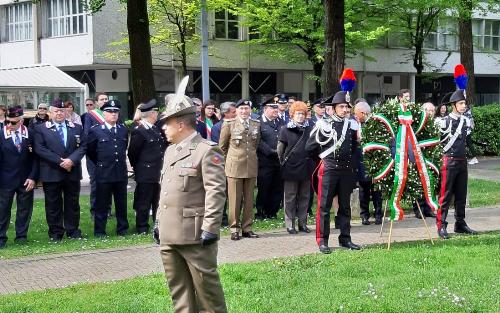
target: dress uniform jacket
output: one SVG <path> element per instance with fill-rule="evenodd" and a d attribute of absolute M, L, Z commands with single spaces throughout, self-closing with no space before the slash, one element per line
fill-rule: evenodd
<path fill-rule="evenodd" d="M 166 143 L 159 129 L 155 126 L 150 127 L 141 123 L 132 130 L 128 152 L 128 157 L 131 165 L 134 169 L 135 175 L 135 181 L 139 183 L 158 183 L 160 178 L 160 174 L 163 164 L 163 159 L 166 147 Z"/>
<path fill-rule="evenodd" d="M 22 125 L 20 129 L 20 136 L 22 136 L 21 148 L 20 152 L 12 140 L 10 132 L 3 128 L 0 137 L 0 189 L 16 189 L 23 186 L 25 179 L 38 180 L 38 167 L 37 158 L 33 149 L 33 131 Z"/>
<path fill-rule="evenodd" d="M 278 157 L 277 148 L 279 133 L 284 123 L 281 119 L 276 119 L 272 121 L 262 116 L 260 126 L 261 133 L 260 131 L 261 136 L 257 152 L 258 155 L 259 167 L 265 167 L 269 166 L 276 167 L 280 167 L 280 163 Z"/>
<path fill-rule="evenodd" d="M 89 132 L 88 139 L 87 155 L 96 165 L 95 177 L 97 182 L 102 183 L 108 183 L 122 181 L 126 181 L 128 177 L 127 173 L 126 155 L 128 140 L 128 132 L 125 126 L 116 123 L 116 134 L 112 134 L 110 130 L 104 124 L 92 127 Z"/>
<path fill-rule="evenodd" d="M 35 136 L 34 145 L 36 154 L 39 156 L 40 164 L 40 180 L 43 182 L 59 182 L 68 179 L 72 181 L 80 181 L 82 177 L 81 160 L 85 154 L 85 142 L 82 126 L 65 121 L 67 130 L 67 141 L 66 148 L 63 144 L 56 128 L 56 124 L 50 121 L 35 126 Z M 61 158 L 67 158 L 71 159 L 74 165 L 69 173 L 64 169 L 60 167 Z"/>
<path fill-rule="evenodd" d="M 226 166 L 225 171 L 227 177 L 238 178 L 253 178 L 257 177 L 258 167 L 257 155 L 256 151 L 260 141 L 260 124 L 259 120 L 249 119 L 248 131 L 239 117 L 232 119 L 225 119 L 222 127 L 219 144 L 226 157 Z"/>
<path fill-rule="evenodd" d="M 197 133 L 180 151 L 176 150 L 177 145 L 172 145 L 168 147 L 161 176 L 161 193 L 157 218 L 159 222 L 160 246 L 199 244 L 202 230 L 219 235 L 222 218 L 222 214 L 226 199 L 226 178 L 224 172 L 224 159 L 221 151 L 214 142 L 205 140 Z"/>

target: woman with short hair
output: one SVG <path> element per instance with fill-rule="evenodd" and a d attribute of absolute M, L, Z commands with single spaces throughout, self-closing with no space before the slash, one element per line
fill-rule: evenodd
<path fill-rule="evenodd" d="M 284 194 L 285 222 L 288 233 L 293 234 L 297 233 L 295 226 L 296 220 L 298 225 L 298 231 L 309 233 L 310 231 L 307 225 L 307 212 L 310 194 L 310 178 L 314 168 L 314 161 L 310 159 L 305 150 L 305 146 L 310 134 L 311 128 L 306 120 L 306 117 L 308 109 L 306 104 L 301 101 L 294 101 L 289 109 L 291 121 L 284 127 L 282 127 L 279 136 L 277 150 L 281 165 L 281 171 L 284 182 Z"/>

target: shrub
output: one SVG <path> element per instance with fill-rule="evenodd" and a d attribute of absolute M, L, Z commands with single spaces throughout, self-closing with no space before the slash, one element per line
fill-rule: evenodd
<path fill-rule="evenodd" d="M 488 145 L 484 146 L 476 144 L 475 147 L 477 155 L 500 155 L 500 104 L 491 104 L 489 105 L 473 107 L 473 115 L 475 127 L 473 131 L 472 137 L 475 142 L 484 143 Z"/>

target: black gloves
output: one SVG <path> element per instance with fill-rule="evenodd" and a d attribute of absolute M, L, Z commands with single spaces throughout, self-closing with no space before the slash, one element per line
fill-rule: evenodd
<path fill-rule="evenodd" d="M 203 231 L 201 237 L 200 241 L 202 246 L 207 246 L 212 244 L 219 240 L 218 236 L 215 234 L 205 231 Z"/>
<path fill-rule="evenodd" d="M 152 233 L 152 237 L 155 243 L 158 245 L 160 244 L 159 229 L 159 225 L 158 220 L 156 220 L 154 225 Z"/>

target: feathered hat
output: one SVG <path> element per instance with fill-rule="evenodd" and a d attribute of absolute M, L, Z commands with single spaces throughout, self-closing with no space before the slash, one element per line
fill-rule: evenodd
<path fill-rule="evenodd" d="M 189 76 L 185 76 L 180 83 L 177 91 L 174 97 L 168 102 L 166 107 L 165 114 L 163 114 L 161 118 L 164 119 L 194 113 L 196 112 L 196 107 L 191 99 L 185 95 L 185 91 L 189 80 Z"/>
<path fill-rule="evenodd" d="M 450 96 L 450 100 L 449 101 L 450 103 L 454 103 L 459 101 L 466 100 L 466 89 L 468 80 L 468 76 L 464 66 L 461 64 L 459 64 L 455 66 L 454 75 L 454 79 L 458 89 Z"/>
<path fill-rule="evenodd" d="M 356 86 L 356 78 L 354 73 L 351 68 L 345 68 L 339 81 L 340 83 L 341 90 L 334 95 L 324 100 L 323 105 L 334 105 L 342 103 L 346 103 L 350 105 L 351 98 L 350 94 Z"/>

